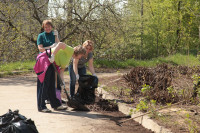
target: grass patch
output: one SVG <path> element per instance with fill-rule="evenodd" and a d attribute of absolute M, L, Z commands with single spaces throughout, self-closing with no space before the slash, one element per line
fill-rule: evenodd
<path fill-rule="evenodd" d="M 155 66 L 159 64 L 165 63 L 173 65 L 177 65 L 192 66 L 196 66 L 200 65 L 198 58 L 192 55 L 187 56 L 189 55 L 175 54 L 177 55 L 171 55 L 173 56 L 155 58 L 150 60 L 141 60 L 129 59 L 125 61 L 109 60 L 94 60 L 94 66 L 97 67 L 116 68 L 122 68 L 135 67 L 141 66 L 142 67 L 151 67 Z M 0 72 L 7 72 L 7 73 L 15 71 L 26 71 L 33 70 L 34 64 L 35 66 L 35 61 L 25 61 L 23 62 L 17 62 L 1 64 L 0 67 Z"/>
<path fill-rule="evenodd" d="M 16 62 L 1 64 L 0 67 L 0 72 L 4 72 L 9 73 L 13 71 L 26 71 L 33 70 L 33 67 L 35 63 L 35 61 L 26 61 L 24 62 Z"/>
<path fill-rule="evenodd" d="M 131 66 L 132 67 L 140 67 L 138 66 L 145 67 L 151 67 L 156 66 L 156 65 L 165 63 L 168 64 L 175 65 L 192 66 L 196 66 L 200 65 L 200 63 L 197 57 L 196 57 L 192 55 L 188 55 L 176 54 L 171 56 L 165 57 L 160 57 L 149 60 L 141 60 L 129 59 L 125 61 L 121 61 L 113 60 L 112 61 L 106 60 L 95 60 L 95 66 L 98 67 L 118 68 L 127 68 Z"/>

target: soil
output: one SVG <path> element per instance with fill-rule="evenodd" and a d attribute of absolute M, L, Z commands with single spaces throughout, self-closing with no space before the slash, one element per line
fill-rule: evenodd
<path fill-rule="evenodd" d="M 107 118 L 112 122 L 116 123 L 116 126 L 112 127 L 106 125 L 95 128 L 95 132 L 102 132 L 102 130 L 103 128 L 105 133 L 106 131 L 107 130 L 112 129 L 112 133 L 118 133 L 124 132 L 129 133 L 133 133 L 134 130 L 134 133 L 152 133 L 154 132 L 150 130 L 145 128 L 140 124 L 137 122 L 133 120 L 128 121 L 120 125 L 118 123 L 126 119 L 130 118 L 130 116 L 127 116 L 119 111 L 118 108 L 118 106 L 114 103 L 107 100 L 103 99 L 100 97 L 96 96 L 95 101 L 94 103 L 89 105 L 84 105 L 90 110 L 88 111 L 93 111 L 98 112 L 102 114 L 104 118 Z M 62 98 L 66 98 L 66 97 L 62 92 Z"/>
<path fill-rule="evenodd" d="M 130 118 L 130 116 L 128 116 L 119 111 L 118 108 L 117 104 L 116 104 L 112 102 L 101 98 L 96 95 L 95 101 L 94 104 L 86 105 L 84 106 L 86 107 L 90 110 L 88 111 L 93 111 L 98 112 L 104 115 L 104 118 L 109 118 L 110 121 L 116 123 L 116 126 L 114 127 L 110 127 L 106 125 L 100 127 L 95 129 L 95 132 L 101 132 L 103 128 L 104 129 L 106 133 L 106 129 L 112 129 L 113 133 L 118 133 L 116 132 L 122 133 L 120 132 L 133 133 L 152 133 L 154 132 L 150 130 L 145 128 L 140 124 L 137 122 L 133 120 L 128 121 L 120 125 L 118 125 L 119 122 L 124 120 Z M 107 73 L 107 76 L 109 76 L 109 73 L 122 72 L 127 72 L 127 70 L 120 69 L 122 70 L 104 69 L 100 68 L 95 71 L 100 72 Z M 107 77 L 106 76 L 100 77 L 99 78 L 99 82 L 100 84 L 104 84 L 107 82 L 102 82 L 102 79 L 108 79 L 103 77 Z M 61 95 L 63 99 L 66 99 L 66 93 L 65 95 L 63 91 Z M 69 82 L 66 82 L 66 86 L 69 86 Z M 76 91 L 78 87 L 78 84 L 76 84 Z M 66 88 L 67 92 L 69 92 L 69 88 Z"/>
<path fill-rule="evenodd" d="M 124 120 L 130 118 L 126 116 L 122 113 L 118 111 L 103 111 L 105 112 L 100 112 L 112 121 L 116 123 L 116 125 L 117 126 L 111 127 L 110 127 L 106 125 L 105 124 L 103 128 L 102 126 L 98 128 L 96 128 L 97 133 L 99 130 L 99 132 L 103 130 L 101 129 L 105 129 L 105 133 L 106 131 L 106 129 L 112 129 L 112 132 L 115 133 L 134 133 L 132 132 L 137 133 L 154 133 L 150 130 L 146 129 L 141 125 L 139 123 L 132 120 L 128 121 L 127 122 L 122 124 L 121 126 L 119 125 L 117 125 L 118 122 L 122 120 Z"/>
<path fill-rule="evenodd" d="M 185 95 L 179 99 L 178 98 L 179 102 L 182 100 L 186 100 L 186 102 L 183 102 L 177 105 L 175 105 L 169 108 L 161 110 L 154 114 L 151 114 L 150 117 L 154 120 L 160 125 L 165 127 L 169 129 L 173 132 L 177 133 L 192 132 L 196 132 L 200 133 L 200 104 L 198 100 L 196 101 L 199 103 L 190 102 L 191 100 L 193 85 L 192 73 L 191 71 L 193 70 L 187 69 L 188 72 L 190 70 L 190 73 L 188 74 L 184 71 L 184 73 L 175 73 L 175 75 L 172 79 L 171 83 L 173 87 L 177 90 L 181 89 L 184 90 Z M 106 84 L 105 90 L 122 100 L 126 103 L 131 107 L 136 108 L 137 105 L 142 97 L 141 93 L 132 94 L 130 90 L 130 86 L 128 85 L 126 81 L 123 77 L 124 76 L 119 76 L 116 76 L 100 78 L 99 81 L 100 84 Z M 161 104 L 156 105 L 155 109 L 157 109 L 161 107 L 166 106 L 166 102 L 165 104 L 159 103 Z M 181 68 L 182 71 L 186 69 Z M 178 67 L 177 70 L 179 69 Z"/>
<path fill-rule="evenodd" d="M 133 133 L 153 133 L 152 131 L 145 128 L 143 126 L 136 122 L 132 120 L 128 121 L 127 122 L 122 124 L 121 126 L 117 124 L 119 122 L 122 120 L 124 120 L 130 118 L 130 116 L 127 116 L 120 112 L 118 110 L 117 106 L 111 102 L 103 99 L 99 97 L 96 97 L 96 102 L 92 105 L 87 105 L 89 106 L 91 111 L 95 111 L 100 113 L 102 117 L 103 118 L 110 123 L 116 123 L 116 124 L 115 124 L 111 126 L 104 124 L 106 125 L 99 124 L 102 126 L 95 125 L 95 127 L 94 132 L 99 133 L 107 132 L 112 133 Z M 19 80 L 22 84 L 25 80 L 28 84 L 30 80 L 31 83 L 36 83 L 36 78 L 35 74 L 26 74 L 24 75 L 19 75 L 18 74 L 17 79 L 15 75 L 14 78 L 16 78 L 16 82 L 16 83 L 13 84 L 19 84 Z M 66 97 L 66 96 L 62 91 L 62 98 L 65 99 Z M 66 82 L 66 86 L 70 85 L 68 84 L 70 83 Z M 11 78 L 14 76 L 9 76 L 9 78 Z M 70 89 L 66 88 L 68 92 L 70 91 L 68 90 Z M 7 82 L 4 84 L 8 84 Z M 69 81 L 68 78 L 67 81 Z"/>
<path fill-rule="evenodd" d="M 159 111 L 156 115 L 149 115 L 154 120 L 160 125 L 165 127 L 176 133 L 192 132 L 196 132 L 200 133 L 200 104 L 198 103 L 193 104 L 185 102 L 171 107 L 167 109 Z M 124 79 L 122 75 L 118 74 L 108 74 L 111 73 L 123 73 L 125 74 L 131 70 L 117 70 L 100 68 L 96 70 L 98 76 L 102 72 L 106 74 L 103 76 L 99 76 L 99 85 L 106 85 L 104 89 L 117 97 L 122 100 L 126 103 L 131 107 L 135 108 L 142 96 L 141 94 L 131 94 L 130 87 Z M 113 122 L 117 123 L 122 120 L 128 119 L 129 117 L 118 111 L 115 105 L 109 101 L 97 97 L 95 104 L 88 106 L 91 111 L 95 111 L 103 114 Z M 188 69 L 181 68 L 182 72 L 177 74 L 172 80 L 172 84 L 175 89 L 183 89 L 185 94 L 187 93 L 183 99 L 189 99 L 192 94 L 190 90 L 193 89 L 193 82 L 191 74 L 186 75 Z M 153 132 L 143 127 L 138 123 L 132 120 L 123 123 L 122 127 L 116 124 L 116 127 L 107 127 L 105 124 L 105 127 L 100 127 L 95 130 L 100 130 L 108 128 L 112 128 L 114 132 L 123 132 L 132 133 L 134 130 L 134 133 L 142 133 L 140 132 L 149 133 Z M 159 108 L 166 105 L 159 104 L 154 108 Z M 62 93 L 62 98 L 66 99 L 66 94 Z M 70 86 L 67 78 L 66 86 Z M 69 92 L 69 88 L 66 88 L 68 92 Z M 79 85 L 77 83 L 76 87 Z"/>

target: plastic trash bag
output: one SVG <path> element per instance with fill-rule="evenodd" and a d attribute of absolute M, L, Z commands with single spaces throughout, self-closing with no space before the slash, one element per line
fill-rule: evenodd
<path fill-rule="evenodd" d="M 88 75 L 84 75 L 80 77 L 78 81 L 79 85 L 78 90 L 74 97 L 75 99 L 76 100 L 82 104 L 91 104 L 95 102 L 95 88 L 97 88 L 98 84 L 98 78 L 96 76 Z"/>
<path fill-rule="evenodd" d="M 18 110 L 13 111 L 9 110 L 9 112 L 1 116 L 0 117 L 0 133 L 38 133 L 37 129 L 34 123 L 31 119 L 28 119 L 24 116 L 20 114 Z"/>

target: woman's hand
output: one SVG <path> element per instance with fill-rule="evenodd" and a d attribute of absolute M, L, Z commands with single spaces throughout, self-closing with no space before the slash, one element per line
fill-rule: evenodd
<path fill-rule="evenodd" d="M 38 48 L 40 52 L 44 52 L 46 50 L 44 49 L 42 44 L 41 44 L 37 46 L 39 47 Z"/>
<path fill-rule="evenodd" d="M 79 74 L 76 74 L 76 80 L 79 80 Z"/>
<path fill-rule="evenodd" d="M 54 36 L 58 36 L 58 31 L 56 30 L 54 30 Z"/>

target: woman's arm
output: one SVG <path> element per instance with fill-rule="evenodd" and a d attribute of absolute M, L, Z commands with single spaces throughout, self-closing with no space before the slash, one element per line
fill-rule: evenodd
<path fill-rule="evenodd" d="M 61 68 L 60 71 L 60 76 L 64 84 L 65 84 L 64 79 L 64 70 L 66 69 Z"/>
<path fill-rule="evenodd" d="M 73 68 L 75 75 L 78 75 L 78 63 L 79 59 L 74 58 L 73 61 Z"/>
<path fill-rule="evenodd" d="M 60 41 L 57 34 L 56 36 L 55 34 L 55 43 L 59 43 Z"/>
<path fill-rule="evenodd" d="M 54 30 L 55 39 L 55 43 L 59 43 L 60 41 L 58 37 L 58 31 L 56 30 Z"/>
<path fill-rule="evenodd" d="M 46 50 L 44 49 L 42 44 L 41 44 L 37 46 L 39 47 L 38 48 L 40 52 L 44 52 Z"/>
<path fill-rule="evenodd" d="M 93 58 L 91 58 L 90 60 L 89 58 L 88 65 L 89 69 L 93 76 L 94 74 L 95 76 L 95 72 L 93 64 Z"/>

